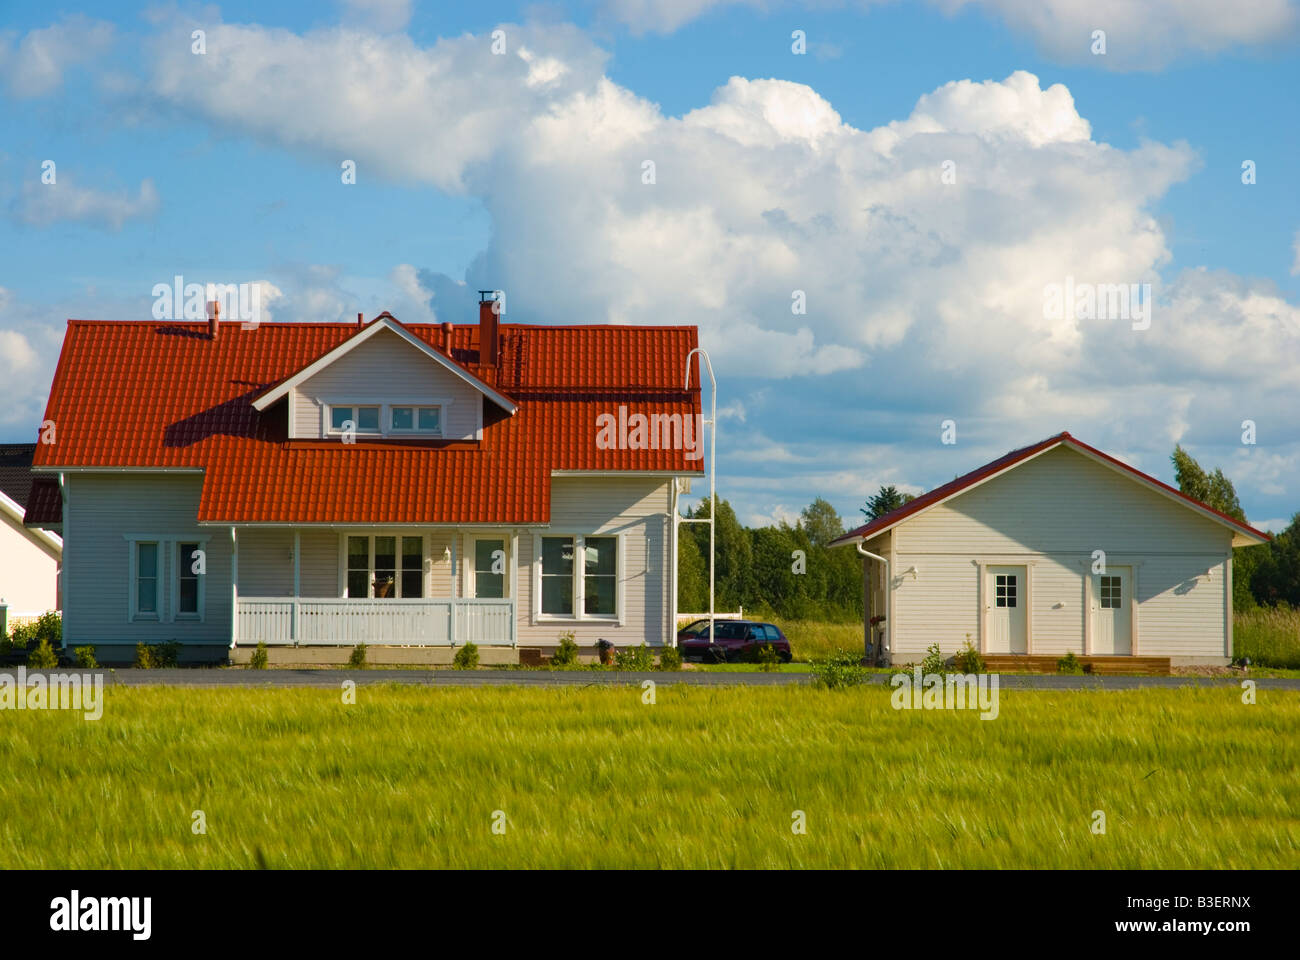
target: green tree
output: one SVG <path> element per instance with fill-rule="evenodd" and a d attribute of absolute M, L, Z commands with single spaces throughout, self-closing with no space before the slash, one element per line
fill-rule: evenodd
<path fill-rule="evenodd" d="M 1245 551 L 1256 551 L 1257 558 L 1251 581 L 1252 591 L 1255 599 L 1262 603 L 1273 604 L 1283 602 L 1293 606 L 1300 606 L 1300 512 L 1292 517 L 1290 525 L 1270 542 L 1267 547 L 1240 548 L 1234 552 L 1234 568 L 1236 563 L 1235 556 Z"/>
<path fill-rule="evenodd" d="M 1175 476 L 1180 492 L 1243 523 L 1248 521 L 1232 483 L 1219 468 L 1208 474 L 1190 453 L 1177 444 L 1171 458 L 1175 471 Z M 1257 545 L 1233 549 L 1233 609 L 1239 612 L 1256 606 L 1261 592 L 1255 583 L 1259 568 L 1269 553 Z"/>
<path fill-rule="evenodd" d="M 818 497 L 801 512 L 800 526 L 805 530 L 811 543 L 819 547 L 825 547 L 833 540 L 844 532 L 843 522 L 833 506 L 825 498 Z"/>
<path fill-rule="evenodd" d="M 1181 492 L 1241 522 L 1246 522 L 1246 518 L 1233 485 L 1218 467 L 1209 475 L 1190 454 L 1177 444 L 1171 458 L 1175 468 L 1175 477 Z"/>
<path fill-rule="evenodd" d="M 752 604 L 754 578 L 752 568 L 753 555 L 750 532 L 739 524 L 733 508 L 726 500 L 719 498 L 715 535 L 715 609 L 725 611 L 734 610 L 748 601 Z M 690 524 L 686 526 L 695 541 L 702 556 L 707 577 L 709 538 L 709 527 L 704 524 Z M 689 516 L 697 518 L 710 517 L 710 500 L 704 498 Z"/>
<path fill-rule="evenodd" d="M 873 520 L 894 510 L 916 498 L 900 491 L 893 485 L 886 486 L 882 485 L 877 493 L 868 497 L 865 506 L 859 509 L 869 520 Z"/>
<path fill-rule="evenodd" d="M 708 573 L 707 564 L 694 537 L 690 532 L 692 525 L 683 524 L 679 527 L 678 550 L 678 611 L 694 613 L 707 610 L 708 598 Z"/>

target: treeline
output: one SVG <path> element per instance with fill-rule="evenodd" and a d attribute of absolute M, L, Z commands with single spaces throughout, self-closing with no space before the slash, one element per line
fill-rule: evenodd
<path fill-rule="evenodd" d="M 1266 545 L 1235 548 L 1233 552 L 1233 607 L 1239 613 L 1260 606 L 1287 605 L 1300 608 L 1300 513 L 1296 513 L 1287 528 Z M 1248 522 L 1232 483 L 1219 468 L 1208 474 L 1179 444 L 1172 455 L 1176 478 L 1180 491 L 1242 522 Z"/>
<path fill-rule="evenodd" d="M 827 544 L 845 531 L 841 518 L 826 500 L 819 498 L 803 510 L 797 523 L 755 528 L 742 527 L 728 501 L 718 499 L 715 559 L 715 610 L 732 612 L 743 606 L 748 615 L 845 622 L 862 619 L 862 560 L 852 546 L 830 549 Z M 709 525 L 685 522 L 680 525 L 679 552 L 678 609 L 685 612 L 702 612 L 708 609 L 708 565 Z M 706 520 L 710 514 L 710 502 L 706 498 L 688 517 Z"/>
<path fill-rule="evenodd" d="M 741 607 L 757 616 L 845 622 L 862 619 L 862 560 L 852 546 L 829 549 L 829 542 L 846 531 L 843 521 L 827 501 L 819 497 L 803 510 L 797 523 L 748 529 L 740 524 L 729 502 L 719 498 L 716 537 L 715 610 L 734 611 Z M 1236 611 L 1283 604 L 1300 608 L 1300 515 L 1295 513 L 1289 526 L 1268 544 L 1234 549 L 1232 602 Z M 680 525 L 678 610 L 703 613 L 708 607 L 708 525 L 685 523 Z M 1220 468 L 1208 473 L 1179 445 L 1172 455 L 1178 487 L 1183 493 L 1243 522 L 1248 522 L 1233 485 Z M 869 498 L 854 525 L 893 510 L 913 497 L 884 486 Z M 706 498 L 687 518 L 708 518 L 710 503 Z"/>

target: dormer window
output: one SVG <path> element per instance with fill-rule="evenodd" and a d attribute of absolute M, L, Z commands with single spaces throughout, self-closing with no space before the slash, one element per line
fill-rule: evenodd
<path fill-rule="evenodd" d="M 331 432 L 344 432 L 350 422 L 354 431 L 358 433 L 380 433 L 380 409 L 379 405 L 365 406 L 331 405 Z"/>
<path fill-rule="evenodd" d="M 391 407 L 391 432 L 396 433 L 422 433 L 441 434 L 441 407 L 434 405 L 415 406 L 395 405 Z"/>

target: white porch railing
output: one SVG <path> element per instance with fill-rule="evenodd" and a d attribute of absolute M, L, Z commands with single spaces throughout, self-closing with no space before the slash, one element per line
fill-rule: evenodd
<path fill-rule="evenodd" d="M 251 646 L 263 641 L 269 645 L 403 645 L 420 646 L 466 644 L 513 646 L 516 642 L 515 605 L 513 599 L 425 599 L 240 597 L 238 601 L 237 646 Z"/>

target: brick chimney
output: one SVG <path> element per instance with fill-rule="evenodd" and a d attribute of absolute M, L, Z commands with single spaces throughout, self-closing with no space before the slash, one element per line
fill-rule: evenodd
<path fill-rule="evenodd" d="M 220 320 L 219 316 L 220 304 L 220 300 L 213 300 L 208 302 L 208 332 L 211 340 L 216 341 L 218 337 Z"/>
<path fill-rule="evenodd" d="M 496 291 L 480 290 L 480 310 L 479 315 L 480 337 L 480 363 L 494 367 L 498 364 L 500 309 L 500 304 L 495 295 Z"/>

